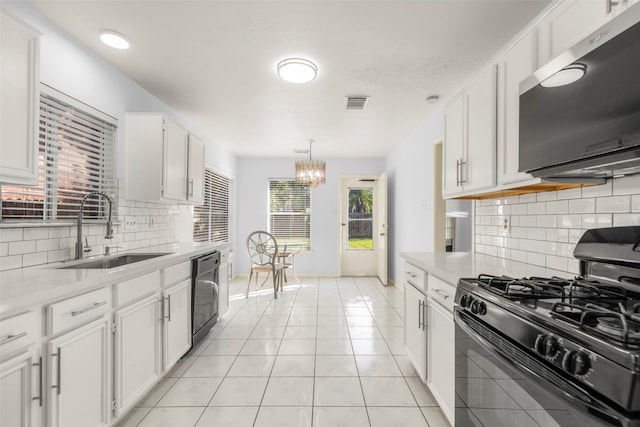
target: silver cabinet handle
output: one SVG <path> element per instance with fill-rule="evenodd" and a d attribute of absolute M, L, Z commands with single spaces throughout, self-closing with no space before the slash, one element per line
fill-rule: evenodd
<path fill-rule="evenodd" d="M 32 367 L 34 367 L 38 366 L 39 370 L 38 379 L 38 396 L 33 397 L 32 400 L 38 400 L 40 408 L 43 404 L 43 374 L 42 357 L 39 357 L 39 361 L 38 363 L 34 363 L 33 362 Z"/>
<path fill-rule="evenodd" d="M 608 0 L 606 6 L 606 13 L 608 14 L 612 12 L 612 10 L 613 6 L 617 6 L 619 3 L 619 1 L 609 0 Z"/>
<path fill-rule="evenodd" d="M 192 197 L 193 195 L 194 185 L 194 181 L 195 180 L 192 179 L 188 180 L 188 196 Z"/>
<path fill-rule="evenodd" d="M 51 355 L 53 357 L 57 357 L 57 385 L 52 385 L 51 388 L 53 388 L 57 389 L 57 394 L 60 395 L 61 393 L 61 348 L 58 348 L 58 352 Z"/>
<path fill-rule="evenodd" d="M 441 289 L 433 288 L 434 292 L 441 296 L 446 300 L 450 298 L 450 295 L 440 290 Z"/>
<path fill-rule="evenodd" d="M 171 296 L 170 294 L 166 296 L 167 304 L 167 313 L 168 313 L 166 317 L 169 322 L 171 321 Z"/>
<path fill-rule="evenodd" d="M 456 161 L 456 187 L 460 186 L 460 161 L 458 158 Z"/>
<path fill-rule="evenodd" d="M 71 314 L 74 317 L 87 312 L 94 309 L 107 304 L 107 300 L 102 302 L 97 302 L 93 304 L 82 309 L 76 311 L 72 311 Z"/>
<path fill-rule="evenodd" d="M 417 276 L 418 275 L 412 272 L 407 272 L 408 275 L 412 278 L 416 278 Z"/>
<path fill-rule="evenodd" d="M 1 341 L 0 340 L 0 345 L 3 345 L 27 336 L 27 332 L 26 331 L 18 334 L 13 335 L 9 335 Z"/>
<path fill-rule="evenodd" d="M 464 174 L 463 165 L 467 165 L 467 162 L 462 159 L 460 159 L 460 186 L 468 181 L 465 179 L 464 178 Z"/>
<path fill-rule="evenodd" d="M 421 300 L 419 300 L 418 309 L 418 327 L 419 329 L 423 329 L 424 325 L 423 316 L 423 307 L 422 309 L 424 302 Z"/>

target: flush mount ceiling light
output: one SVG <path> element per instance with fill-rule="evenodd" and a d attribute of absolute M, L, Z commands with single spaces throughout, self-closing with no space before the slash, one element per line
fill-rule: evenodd
<path fill-rule="evenodd" d="M 130 48 L 130 43 L 128 39 L 123 35 L 117 32 L 110 30 L 102 30 L 100 33 L 100 40 L 105 44 L 113 48 L 123 50 Z"/>
<path fill-rule="evenodd" d="M 296 182 L 312 187 L 316 187 L 320 184 L 324 184 L 326 181 L 326 165 L 324 161 L 318 160 L 313 160 L 311 156 L 311 145 L 314 141 L 313 139 L 309 139 L 309 160 L 297 160 L 295 163 L 295 178 Z"/>
<path fill-rule="evenodd" d="M 576 63 L 568 66 L 559 71 L 543 81 L 539 84 L 543 87 L 551 88 L 552 87 L 558 87 L 568 85 L 575 82 L 583 77 L 586 73 L 587 68 L 586 65 L 580 63 Z"/>
<path fill-rule="evenodd" d="M 277 72 L 280 77 L 287 82 L 299 84 L 309 82 L 315 79 L 317 75 L 317 67 L 315 64 L 308 60 L 300 58 L 289 58 L 281 61 L 277 64 Z"/>

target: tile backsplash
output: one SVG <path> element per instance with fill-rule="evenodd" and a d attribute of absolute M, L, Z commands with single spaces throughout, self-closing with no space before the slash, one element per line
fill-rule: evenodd
<path fill-rule="evenodd" d="M 575 245 L 586 229 L 616 226 L 640 225 L 640 175 L 630 177 L 620 178 L 609 181 L 603 185 L 475 201 L 475 252 L 539 267 L 541 272 L 563 276 L 578 274 L 579 267 L 578 262 L 573 256 Z"/>
<path fill-rule="evenodd" d="M 92 249 L 88 256 L 104 254 L 105 245 L 112 247 L 111 253 L 133 249 L 152 247 L 179 241 L 178 222 L 178 206 L 174 205 L 130 200 L 119 197 L 118 218 L 120 222 L 114 225 L 114 238 L 110 240 L 104 239 L 105 231 L 105 224 L 84 224 L 83 235 Z M 75 222 L 71 221 L 68 225 L 9 227 L 5 225 L 0 229 L 0 271 L 70 260 L 74 255 L 77 232 Z"/>

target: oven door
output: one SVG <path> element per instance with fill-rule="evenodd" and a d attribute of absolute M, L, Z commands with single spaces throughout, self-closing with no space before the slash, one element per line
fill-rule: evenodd
<path fill-rule="evenodd" d="M 526 426 L 560 427 L 574 426 L 578 427 L 593 426 L 638 426 L 640 422 L 628 419 L 592 396 L 560 373 L 544 364 L 537 358 L 457 305 L 454 309 L 456 354 L 456 381 L 455 385 L 456 399 L 455 425 L 460 427 L 475 426 L 497 427 Z"/>

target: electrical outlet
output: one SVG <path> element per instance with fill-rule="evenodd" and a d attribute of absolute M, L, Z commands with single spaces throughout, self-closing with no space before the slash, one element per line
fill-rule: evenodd
<path fill-rule="evenodd" d="M 510 226 L 511 226 L 509 217 L 504 217 L 503 220 L 502 225 L 502 229 L 503 233 L 507 234 L 510 233 Z"/>
<path fill-rule="evenodd" d="M 130 231 L 134 230 L 137 223 L 136 217 L 132 216 L 126 216 L 125 219 L 125 230 Z"/>

